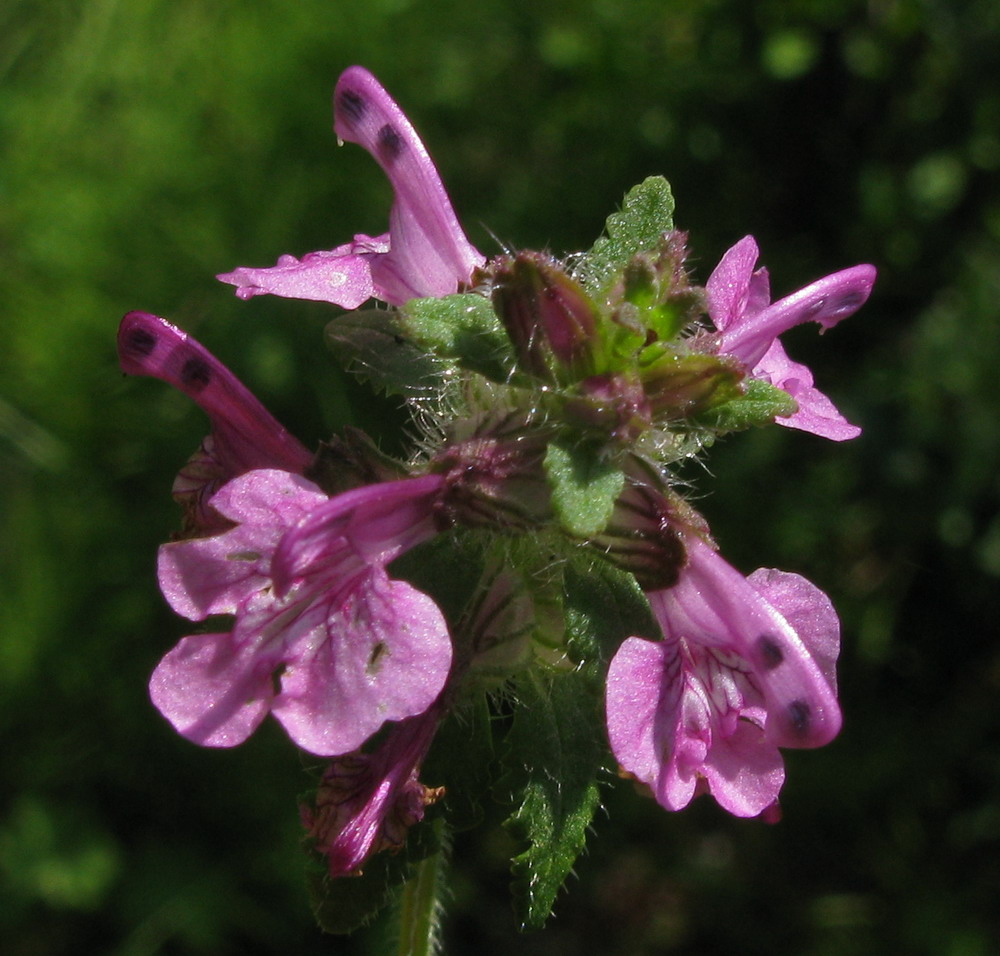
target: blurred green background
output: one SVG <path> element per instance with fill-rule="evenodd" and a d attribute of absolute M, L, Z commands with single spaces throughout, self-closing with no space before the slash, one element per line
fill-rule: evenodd
<path fill-rule="evenodd" d="M 473 242 L 490 254 L 502 243 L 565 252 L 588 247 L 627 188 L 653 172 L 671 179 L 701 281 L 726 248 L 747 232 L 757 235 L 777 295 L 858 261 L 879 266 L 877 290 L 862 312 L 821 340 L 810 327 L 787 336 L 788 349 L 866 432 L 846 447 L 780 428 L 734 437 L 713 451 L 699 501 L 728 557 L 746 573 L 761 564 L 801 571 L 829 592 L 842 613 L 844 733 L 824 751 L 789 754 L 783 823 L 732 820 L 705 799 L 676 816 L 610 781 L 589 847 L 545 931 L 517 939 L 507 896 L 507 837 L 495 824 L 458 838 L 446 935 L 450 953 L 744 954 L 995 953 L 1000 944 L 996 899 L 1000 891 L 1000 400 L 1000 5 L 993 0 L 502 0 L 295 0 L 9 0 L 0 7 L 0 717 L 0 948 L 14 955 L 380 953 L 378 938 L 323 938 L 313 927 L 303 888 L 295 798 L 306 782 L 305 765 L 272 722 L 236 751 L 203 751 L 178 738 L 147 702 L 145 683 L 157 660 L 185 631 L 155 590 L 154 551 L 178 523 L 169 483 L 206 430 L 201 412 L 161 383 L 122 378 L 113 351 L 118 318 L 132 307 L 160 313 L 199 335 L 308 444 L 351 421 L 376 431 L 391 412 L 339 372 L 318 345 L 331 308 L 264 297 L 240 304 L 213 274 L 383 231 L 391 193 L 363 150 L 335 147 L 329 102 L 337 73 L 355 61 L 375 71 L 424 134 Z"/>

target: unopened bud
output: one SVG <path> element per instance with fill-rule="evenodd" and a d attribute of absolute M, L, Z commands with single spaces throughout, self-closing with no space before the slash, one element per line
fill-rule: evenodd
<path fill-rule="evenodd" d="M 485 434 L 445 446 L 432 463 L 432 470 L 446 475 L 446 486 L 440 502 L 440 521 L 445 525 L 488 526 L 506 528 L 528 528 L 542 523 L 551 516 L 550 494 L 542 468 L 548 437 L 538 432 L 498 437 Z"/>
<path fill-rule="evenodd" d="M 600 344 L 598 329 L 600 319 L 597 307 L 577 281 L 572 278 L 551 258 L 541 253 L 523 252 L 498 264 L 494 277 L 492 300 L 514 346 L 520 363 L 526 371 L 547 382 L 566 383 L 576 381 L 594 372 L 596 368 L 595 360 Z"/>
<path fill-rule="evenodd" d="M 628 477 L 625 489 L 616 501 L 611 520 L 601 534 L 591 539 L 591 544 L 603 551 L 608 559 L 618 567 L 633 574 L 642 589 L 648 592 L 666 589 L 674 585 L 687 559 L 681 531 L 693 532 L 707 538 L 707 526 L 699 515 L 666 487 L 655 468 L 639 458 L 633 458 L 627 471 Z"/>
<path fill-rule="evenodd" d="M 644 389 L 655 420 L 666 421 L 690 417 L 742 395 L 741 383 L 746 373 L 736 362 L 724 357 L 700 353 L 679 355 L 672 351 L 664 350 L 661 355 L 642 367 L 641 375 Z"/>

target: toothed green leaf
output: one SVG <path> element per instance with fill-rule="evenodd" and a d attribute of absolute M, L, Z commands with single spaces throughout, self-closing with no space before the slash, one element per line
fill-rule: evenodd
<path fill-rule="evenodd" d="M 745 379 L 745 394 L 712 409 L 699 417 L 697 421 L 719 431 L 734 431 L 771 423 L 776 416 L 787 416 L 792 414 L 798 409 L 798 405 L 788 393 L 766 382 L 755 379 Z"/>
<path fill-rule="evenodd" d="M 407 397 L 419 396 L 431 388 L 436 388 L 455 363 L 435 356 L 413 340 L 401 322 L 399 313 L 381 310 L 363 310 L 347 313 L 328 324 L 325 331 L 327 344 L 345 366 L 356 372 L 377 390 Z"/>
<path fill-rule="evenodd" d="M 512 860 L 512 889 L 516 913 L 523 929 L 539 929 L 550 914 L 557 895 L 585 843 L 586 831 L 599 804 L 598 777 L 603 767 L 606 750 L 595 679 L 589 669 L 583 668 L 548 679 L 536 672 L 515 685 L 519 705 L 506 741 L 505 758 L 507 772 L 497 787 L 513 799 L 517 807 L 505 825 L 514 837 L 529 846 Z"/>
<path fill-rule="evenodd" d="M 571 534 L 583 538 L 594 536 L 604 529 L 610 519 L 615 501 L 624 487 L 624 474 L 616 464 L 600 457 L 592 445 L 565 446 L 557 443 L 551 443 L 543 463 L 552 494 L 552 505 L 563 528 Z"/>
<path fill-rule="evenodd" d="M 621 210 L 609 216 L 606 222 L 606 235 L 599 238 L 591 250 L 581 261 L 576 271 L 589 292 L 598 299 L 618 279 L 636 254 L 657 249 L 662 235 L 673 228 L 674 199 L 668 182 L 662 177 L 654 176 L 648 178 L 630 190 L 624 198 Z"/>
<path fill-rule="evenodd" d="M 513 365 L 513 356 L 509 340 L 489 300 L 480 295 L 469 293 L 439 298 L 414 299 L 404 305 L 399 314 L 399 321 L 406 337 L 424 350 L 440 358 L 453 361 L 468 370 L 481 374 L 494 381 L 503 382 L 508 378 Z"/>

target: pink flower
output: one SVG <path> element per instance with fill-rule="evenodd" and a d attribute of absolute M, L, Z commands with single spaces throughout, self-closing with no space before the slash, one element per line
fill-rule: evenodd
<path fill-rule="evenodd" d="M 236 526 L 217 536 L 170 543 L 159 550 L 160 589 L 176 612 L 194 621 L 221 614 L 236 615 L 231 631 L 187 636 L 158 664 L 150 683 L 152 701 L 181 734 L 201 745 L 227 747 L 244 741 L 270 710 L 300 747 L 321 756 L 352 753 L 385 722 L 421 714 L 434 702 L 445 683 L 451 662 L 451 643 L 445 620 L 433 600 L 407 583 L 388 578 L 385 568 L 399 554 L 437 533 L 433 511 L 445 479 L 431 476 L 365 486 L 331 498 L 303 477 L 279 470 L 255 470 L 229 481 L 213 498 L 210 505 Z"/>
<path fill-rule="evenodd" d="M 745 579 L 701 540 L 691 535 L 686 542 L 688 562 L 675 587 L 648 595 L 664 635 L 659 643 L 633 636 L 624 641 L 610 664 L 607 682 L 607 721 L 612 750 L 623 769 L 650 787 L 659 803 L 669 810 L 680 810 L 698 793 L 708 791 L 722 807 L 737 816 L 756 816 L 774 804 L 785 777 L 779 747 L 818 747 L 832 740 L 842 720 L 836 697 L 835 663 L 839 648 L 839 622 L 827 597 L 801 576 L 763 568 Z"/>
<path fill-rule="evenodd" d="M 768 271 L 764 268 L 753 271 L 759 254 L 754 238 L 748 235 L 727 251 L 706 284 L 709 314 L 721 334 L 719 352 L 734 356 L 750 370 L 750 374 L 788 392 L 798 403 L 799 409 L 790 416 L 776 419 L 779 424 L 803 430 L 838 441 L 855 438 L 861 429 L 847 422 L 827 397 L 813 387 L 813 376 L 808 368 L 789 359 L 778 339 L 781 333 L 805 321 L 816 321 L 826 330 L 859 309 L 870 295 L 876 273 L 872 265 L 859 265 L 825 277 L 782 299 L 771 304 Z"/>
<path fill-rule="evenodd" d="M 335 131 L 339 139 L 360 144 L 374 157 L 389 178 L 396 196 L 391 211 L 389 233 L 376 237 L 356 235 L 353 241 L 329 251 L 312 252 L 299 260 L 289 255 L 282 256 L 275 267 L 259 269 L 241 267 L 218 278 L 237 287 L 237 295 L 243 299 L 266 293 L 287 297 L 330 302 L 352 310 L 372 296 L 397 306 L 412 298 L 449 295 L 470 280 L 473 270 L 484 263 L 484 258 L 468 241 L 459 224 L 433 162 L 407 118 L 376 79 L 363 67 L 353 66 L 341 75 L 334 94 Z"/>
<path fill-rule="evenodd" d="M 395 851 L 403 847 L 409 827 L 423 819 L 425 807 L 437 801 L 444 794 L 444 788 L 428 788 L 419 782 L 418 771 L 431 743 L 440 718 L 437 706 L 391 727 L 374 753 L 353 753 L 335 759 L 325 772 L 316 795 L 315 808 L 302 807 L 302 821 L 315 843 L 316 850 L 327 857 L 329 873 L 333 877 L 357 874 L 367 859 L 382 850 Z"/>
<path fill-rule="evenodd" d="M 313 459 L 305 447 L 286 431 L 238 379 L 196 340 L 161 318 L 144 312 L 130 312 L 123 318 L 118 331 L 118 348 L 121 366 L 126 373 L 161 378 L 193 399 L 209 416 L 213 430 L 178 475 L 173 486 L 173 495 L 187 510 L 187 531 L 201 534 L 221 530 L 228 525 L 207 502 L 225 482 L 252 469 L 273 468 L 302 473 Z"/>

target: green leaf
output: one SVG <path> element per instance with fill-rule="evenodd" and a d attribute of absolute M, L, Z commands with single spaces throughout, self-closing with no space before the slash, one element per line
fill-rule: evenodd
<path fill-rule="evenodd" d="M 610 519 L 615 501 L 624 487 L 624 474 L 616 464 L 600 456 L 598 447 L 590 444 L 567 446 L 555 442 L 549 445 L 544 463 L 544 467 L 552 494 L 552 505 L 563 528 L 572 535 L 584 538 L 594 536 L 604 529 Z"/>
<path fill-rule="evenodd" d="M 408 397 L 419 396 L 429 388 L 436 387 L 454 364 L 436 357 L 410 338 L 397 312 L 381 310 L 362 310 L 348 313 L 327 324 L 325 332 L 327 344 L 345 366 L 355 371 L 375 388 L 387 393 Z"/>
<path fill-rule="evenodd" d="M 485 693 L 479 692 L 468 702 L 451 713 L 438 729 L 430 752 L 422 767 L 421 777 L 429 786 L 446 788 L 440 804 L 452 831 L 457 832 L 470 829 L 480 823 L 484 817 L 483 801 L 489 790 L 496 757 L 492 734 L 493 722 Z"/>
<path fill-rule="evenodd" d="M 410 300 L 400 309 L 399 320 L 406 337 L 421 348 L 441 358 L 455 361 L 465 369 L 479 373 L 494 381 L 506 382 L 514 363 L 510 342 L 489 300 L 478 294 L 466 293 L 440 298 L 427 298 Z"/>
<path fill-rule="evenodd" d="M 578 558 L 567 563 L 564 572 L 566 626 L 571 650 L 578 659 L 610 659 L 627 636 L 641 636 L 654 640 L 662 634 L 646 597 L 633 575 L 612 566 L 606 562 L 592 557 L 588 559 Z"/>
<path fill-rule="evenodd" d="M 621 210 L 609 216 L 606 222 L 606 235 L 598 239 L 591 250 L 580 262 L 577 271 L 589 292 L 597 298 L 611 286 L 637 253 L 658 249 L 662 235 L 673 228 L 674 200 L 668 183 L 663 177 L 653 176 L 631 189 L 624 198 Z"/>
<path fill-rule="evenodd" d="M 787 416 L 792 414 L 798 409 L 798 405 L 788 393 L 762 380 L 747 378 L 745 382 L 745 394 L 716 407 L 697 417 L 696 422 L 718 431 L 734 431 L 771 423 L 776 416 Z"/>
<path fill-rule="evenodd" d="M 535 672 L 515 686 L 519 706 L 506 741 L 505 764 L 508 770 L 497 787 L 511 795 L 518 806 L 504 824 L 517 840 L 527 842 L 529 847 L 512 859 L 512 887 L 515 909 L 523 928 L 539 929 L 550 914 L 557 894 L 585 843 L 586 831 L 599 804 L 598 779 L 605 761 L 604 729 L 597 700 L 600 690 L 590 668 L 584 668 L 549 680 Z"/>

